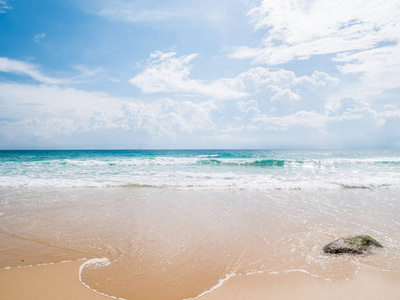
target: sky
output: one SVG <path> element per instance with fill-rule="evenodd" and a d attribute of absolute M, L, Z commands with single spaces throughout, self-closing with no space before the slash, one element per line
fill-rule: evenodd
<path fill-rule="evenodd" d="M 381 148 L 400 149 L 400 1 L 370 0 L 182 0 L 0 0 L 0 149 L 206 149 L 210 148 L 271 149 L 374 149 Z"/>

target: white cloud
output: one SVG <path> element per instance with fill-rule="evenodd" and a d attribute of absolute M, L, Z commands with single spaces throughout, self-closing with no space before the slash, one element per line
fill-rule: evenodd
<path fill-rule="evenodd" d="M 40 70 L 39 66 L 34 64 L 22 61 L 12 59 L 5 57 L 0 57 L 0 72 L 10 73 L 20 75 L 24 75 L 28 76 L 42 84 L 53 85 L 79 84 L 85 82 L 85 78 L 94 76 L 100 73 L 102 70 L 99 68 L 92 70 L 89 69 L 84 66 L 78 65 L 74 67 L 80 74 L 64 78 L 56 78 L 44 75 Z M 47 46 L 49 45 L 41 44 Z"/>
<path fill-rule="evenodd" d="M 302 86 L 305 88 L 314 90 L 320 88 L 328 89 L 336 86 L 340 83 L 339 79 L 331 76 L 324 72 L 316 71 L 310 76 L 306 76 L 297 77 L 293 71 L 282 69 L 275 71 L 271 71 L 270 69 L 262 67 L 255 67 L 238 75 L 235 81 L 240 81 L 240 85 L 245 89 L 255 89 L 255 90 L 268 87 L 272 85 L 283 89 L 291 88 L 295 86 Z"/>
<path fill-rule="evenodd" d="M 121 81 L 119 78 L 118 78 L 107 76 L 107 78 L 110 82 L 115 83 L 117 83 Z"/>
<path fill-rule="evenodd" d="M 170 0 L 156 1 L 138 0 L 134 1 L 124 0 L 82 0 L 76 3 L 85 10 L 90 13 L 112 20 L 133 23 L 155 23 L 167 21 L 167 22 L 188 21 L 200 21 L 206 26 L 212 24 L 214 28 L 225 22 L 232 17 L 229 12 L 243 7 L 247 4 L 248 0 L 222 0 L 218 1 L 208 0 L 199 1 L 195 0 L 180 1 Z"/>
<path fill-rule="evenodd" d="M 386 119 L 384 120 L 389 119 L 396 118 L 400 119 L 400 108 L 395 105 L 385 105 L 382 110 L 381 112 L 377 113 L 377 116 Z"/>
<path fill-rule="evenodd" d="M 274 86 L 270 86 L 269 88 L 273 91 L 274 95 L 270 100 L 271 102 L 280 101 L 286 101 L 290 102 L 292 101 L 296 101 L 300 100 L 301 97 L 297 94 L 293 92 L 289 89 L 284 89 Z"/>
<path fill-rule="evenodd" d="M 214 126 L 209 113 L 217 107 L 211 103 L 196 104 L 189 101 L 176 102 L 170 99 L 159 100 L 152 104 L 147 104 L 133 99 L 113 97 L 102 93 L 88 92 L 71 88 L 61 88 L 56 86 L 13 84 L 0 83 L 0 119 L 15 120 L 9 122 L 11 127 L 16 125 L 23 126 L 35 126 L 43 129 L 46 124 L 56 123 L 55 120 L 69 120 L 71 132 L 76 131 L 120 129 L 121 130 L 144 130 L 156 136 L 176 131 L 181 132 L 192 132 L 198 130 L 212 130 Z M 40 130 L 36 133 L 40 134 Z"/>
<path fill-rule="evenodd" d="M 310 76 L 303 76 L 297 77 L 294 72 L 282 69 L 276 71 L 272 71 L 267 68 L 260 67 L 256 67 L 238 75 L 235 79 L 243 86 L 243 90 L 256 100 L 260 101 L 266 112 L 273 112 L 277 115 L 293 114 L 295 112 L 303 110 L 316 111 L 323 114 L 330 91 L 340 84 L 340 80 L 323 72 L 316 71 Z"/>
<path fill-rule="evenodd" d="M 232 99 L 244 97 L 247 93 L 240 91 L 241 86 L 237 86 L 237 81 L 228 78 L 224 78 L 213 81 L 206 81 L 198 79 L 190 79 L 190 72 L 192 67 L 190 63 L 198 54 L 193 54 L 179 57 L 175 57 L 176 53 L 172 52 L 168 53 L 158 51 L 150 55 L 151 59 L 146 66 L 144 71 L 129 80 L 130 83 L 140 88 L 143 93 L 155 93 L 159 92 L 180 93 L 199 94 L 218 99 Z"/>
<path fill-rule="evenodd" d="M 0 14 L 2 13 L 6 13 L 8 9 L 9 10 L 12 9 L 12 6 L 10 5 L 8 0 L 0 0 Z"/>
<path fill-rule="evenodd" d="M 191 65 L 196 54 L 178 57 L 175 53 L 156 52 L 152 54 L 143 72 L 130 80 L 147 93 L 164 92 L 177 93 L 176 97 L 154 99 L 149 103 L 139 99 L 113 97 L 104 93 L 96 93 L 53 85 L 33 85 L 13 83 L 0 83 L 0 142 L 10 147 L 18 142 L 22 145 L 68 145 L 67 141 L 79 141 L 78 145 L 105 147 L 103 143 L 118 142 L 120 147 L 135 147 L 135 142 L 141 141 L 142 145 L 157 147 L 206 147 L 212 143 L 221 147 L 239 147 L 245 145 L 249 147 L 286 146 L 307 145 L 305 135 L 313 139 L 309 146 L 327 146 L 331 142 L 343 146 L 364 142 L 367 147 L 381 142 L 390 147 L 396 142 L 392 139 L 400 135 L 393 130 L 400 127 L 400 110 L 394 105 L 370 105 L 364 101 L 347 98 L 334 97 L 337 101 L 328 102 L 330 91 L 340 85 L 340 80 L 324 72 L 316 71 L 310 75 L 298 76 L 292 71 L 282 69 L 274 71 L 264 67 L 255 67 L 232 78 L 208 81 L 191 78 Z M 22 63 L 23 74 L 27 74 L 29 67 L 41 75 L 36 66 Z M 11 67 L 0 64 L 8 72 L 18 70 L 18 64 L 11 60 Z M 206 97 L 206 101 L 190 101 L 192 94 Z M 93 72 L 82 67 L 78 67 L 83 74 Z M 212 101 L 216 99 L 228 99 L 232 101 Z M 356 132 L 371 132 L 371 135 Z M 352 59 L 349 64 L 358 61 Z"/>
<path fill-rule="evenodd" d="M 168 145 L 187 147 L 204 147 L 210 144 L 227 147 L 246 145 L 250 147 L 279 146 L 307 145 L 305 135 L 310 136 L 309 146 L 339 145 L 343 146 L 360 143 L 371 145 L 384 141 L 386 146 L 393 146 L 399 136 L 396 129 L 400 127 L 400 109 L 394 105 L 386 105 L 380 108 L 372 108 L 369 104 L 349 98 L 344 98 L 320 111 L 293 106 L 292 111 L 286 110 L 282 115 L 282 106 L 276 111 L 270 111 L 277 102 L 259 99 L 195 103 L 191 101 L 178 101 L 171 99 L 162 99 L 152 103 L 147 103 L 133 99 L 113 97 L 109 95 L 53 86 L 1 83 L 0 88 L 0 139 L 3 145 L 16 145 L 35 146 L 70 145 L 65 141 L 76 142 L 75 146 L 102 147 L 112 139 L 121 147 L 138 147 L 139 140 L 143 145 L 161 147 Z M 292 82 L 302 82 L 295 78 Z M 304 100 L 294 100 L 295 104 Z"/>
<path fill-rule="evenodd" d="M 328 120 L 327 116 L 319 114 L 314 111 L 299 111 L 299 112 L 281 117 L 269 117 L 265 115 L 261 115 L 253 121 L 261 124 L 266 127 L 270 130 L 278 130 L 285 131 L 291 128 L 302 127 L 306 127 L 315 128 L 323 130 L 325 124 Z"/>
<path fill-rule="evenodd" d="M 274 85 L 279 86 L 283 88 L 289 87 L 294 85 L 296 81 L 296 76 L 294 72 L 282 69 L 276 71 L 272 71 L 267 68 L 261 67 L 250 68 L 249 70 L 238 75 L 238 79 L 243 82 L 241 83 L 248 88 L 254 87 L 255 89 L 264 88 L 270 85 Z"/>
<path fill-rule="evenodd" d="M 45 33 L 42 33 L 35 35 L 33 40 L 37 43 L 43 46 L 50 47 L 52 46 L 49 44 L 42 43 L 42 41 L 46 36 L 46 34 Z"/>
<path fill-rule="evenodd" d="M 337 55 L 337 57 L 333 60 L 343 64 L 338 67 L 343 74 L 359 74 L 361 81 L 358 85 L 352 88 L 353 94 L 357 93 L 360 97 L 363 95 L 374 95 L 386 90 L 400 87 L 399 75 L 400 73 L 400 44 L 392 45 L 368 50 L 360 52 L 345 52 Z"/>
<path fill-rule="evenodd" d="M 151 59 L 146 63 L 144 71 L 129 80 L 130 83 L 140 88 L 143 93 L 170 93 L 183 94 L 187 96 L 194 95 L 201 95 L 213 99 L 235 99 L 253 97 L 267 97 L 272 101 L 281 101 L 286 98 L 293 101 L 300 100 L 301 96 L 299 92 L 312 90 L 314 99 L 322 91 L 326 92 L 340 83 L 340 79 L 330 76 L 324 72 L 316 71 L 310 76 L 306 76 L 296 77 L 295 72 L 282 69 L 275 71 L 262 67 L 255 67 L 243 72 L 232 78 L 224 78 L 212 81 L 207 81 L 190 78 L 192 64 L 192 60 L 198 55 L 194 54 L 184 56 L 176 57 L 176 53 L 172 52 L 168 53 L 158 51 L 150 55 Z"/>
<path fill-rule="evenodd" d="M 179 18 L 183 15 L 181 11 L 166 10 L 158 9 L 144 8 L 140 3 L 140 1 L 132 3 L 133 2 L 113 1 L 109 1 L 103 4 L 99 9 L 92 11 L 97 15 L 108 18 L 112 20 L 116 20 L 121 21 L 134 23 L 141 22 L 154 22 L 167 20 L 175 18 Z"/>
<path fill-rule="evenodd" d="M 398 138 L 400 138 L 400 109 L 394 105 L 388 105 L 374 109 L 368 104 L 359 100 L 344 98 L 337 101 L 333 107 L 327 107 L 322 113 L 311 110 L 300 110 L 279 115 L 274 112 L 270 112 L 257 101 L 239 102 L 237 106 L 237 114 L 231 113 L 236 122 L 230 121 L 225 129 L 218 131 L 224 134 L 225 142 L 232 138 L 245 141 L 250 144 L 254 144 L 257 139 L 266 146 L 286 146 L 290 145 L 310 147 L 331 147 L 336 148 L 345 147 L 363 147 L 367 148 L 374 147 L 398 147 Z M 246 115 L 246 111 L 252 111 L 252 115 Z"/>
<path fill-rule="evenodd" d="M 144 130 L 155 137 L 169 137 L 174 138 L 178 135 L 184 133 L 191 133 L 195 131 L 204 131 L 208 132 L 215 129 L 215 125 L 211 119 L 210 112 L 216 108 L 214 105 L 208 103 L 198 104 L 188 101 L 176 102 L 168 98 L 153 104 L 145 104 L 142 102 L 128 102 L 123 105 L 122 110 L 127 123 L 130 129 L 135 130 Z"/>
<path fill-rule="evenodd" d="M 7 123 L 3 123 L 2 126 L 0 124 L 0 138 L 3 134 L 7 139 L 33 139 L 46 140 L 51 139 L 61 134 L 69 135 L 76 130 L 76 125 L 73 119 L 67 118 L 63 118 L 57 115 L 57 117 L 42 119 L 38 118 L 34 118 L 24 119 L 19 121 Z"/>
<path fill-rule="evenodd" d="M 251 100 L 247 101 L 240 101 L 236 103 L 236 105 L 240 112 L 241 112 L 246 115 L 250 115 L 250 117 L 256 116 L 260 114 L 259 105 L 258 101 L 254 100 Z"/>
<path fill-rule="evenodd" d="M 105 94 L 99 93 L 88 92 L 72 88 L 61 88 L 56 86 L 36 85 L 31 85 L 12 83 L 0 83 L 0 118 L 22 119 L 37 118 L 45 119 L 54 116 L 77 118 L 87 118 L 100 107 L 107 111 L 117 111 L 122 104 L 123 100 L 111 97 Z"/>
<path fill-rule="evenodd" d="M 59 135 L 71 136 L 86 133 L 93 135 L 97 132 L 112 131 L 117 134 L 146 134 L 149 138 L 164 142 L 172 140 L 180 136 L 197 132 L 209 132 L 215 129 L 210 113 L 217 108 L 213 104 L 209 103 L 196 104 L 189 101 L 176 102 L 170 99 L 160 100 L 152 104 L 148 104 L 130 99 L 113 97 L 106 94 L 89 92 L 70 88 L 61 88 L 56 86 L 13 84 L 0 83 L 0 138 L 4 146 L 5 141 L 25 141 L 27 145 L 31 140 L 37 143 L 51 143 L 58 139 Z"/>
<path fill-rule="evenodd" d="M 161 104 L 160 115 L 160 119 L 163 124 L 163 128 L 168 128 L 172 129 L 174 126 L 178 126 L 181 131 L 190 133 L 196 130 L 205 130 L 207 131 L 215 129 L 215 125 L 211 119 L 210 112 L 216 108 L 215 106 L 209 103 L 196 104 L 190 101 L 175 102 L 170 99 L 165 99 Z"/>
<path fill-rule="evenodd" d="M 20 61 L 11 59 L 4 57 L 0 57 L 0 72 L 12 73 L 20 75 L 26 75 L 40 82 L 47 84 L 59 84 L 66 83 L 67 80 L 48 77 L 44 75 L 39 71 L 38 66 L 30 63 Z"/>
<path fill-rule="evenodd" d="M 343 0 L 336 1 L 322 0 L 289 0 L 275 1 L 263 0 L 260 6 L 250 11 L 249 15 L 256 29 L 266 28 L 268 31 L 264 39 L 262 48 L 253 48 L 245 47 L 237 49 L 231 56 L 238 58 L 253 58 L 258 62 L 274 65 L 288 62 L 297 59 L 306 59 L 313 55 L 335 53 L 346 51 L 365 50 L 375 47 L 381 42 L 394 41 L 399 43 L 400 37 L 400 3 L 396 1 L 388 1 L 380 0 L 376 1 L 360 0 L 349 1 Z"/>
<path fill-rule="evenodd" d="M 310 76 L 304 76 L 297 78 L 296 79 L 296 83 L 300 85 L 311 87 L 313 89 L 317 89 L 321 88 L 324 89 L 328 89 L 328 90 L 340 84 L 340 79 L 335 77 L 333 77 L 328 74 L 324 72 L 318 71 L 314 71 L 314 73 Z"/>
<path fill-rule="evenodd" d="M 307 60 L 312 56 L 329 54 L 323 58 L 328 66 L 335 65 L 341 73 L 349 78 L 341 91 L 337 91 L 337 97 L 353 97 L 367 100 L 374 96 L 387 90 L 400 87 L 400 82 L 397 78 L 400 68 L 400 2 L 379 0 L 375 1 L 361 0 L 348 1 L 344 0 L 335 1 L 323 0 L 289 0 L 275 1 L 263 0 L 260 5 L 249 11 L 248 15 L 256 30 L 264 30 L 265 34 L 260 47 L 252 47 L 246 46 L 235 48 L 230 55 L 232 58 L 251 59 L 256 63 L 271 65 L 283 64 L 297 60 Z"/>
<path fill-rule="evenodd" d="M 41 39 L 45 38 L 46 35 L 44 33 L 40 33 L 40 34 L 35 35 L 34 40 L 35 42 L 39 42 Z"/>

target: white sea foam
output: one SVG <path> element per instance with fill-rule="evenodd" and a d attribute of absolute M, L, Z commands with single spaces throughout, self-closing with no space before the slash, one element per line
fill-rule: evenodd
<path fill-rule="evenodd" d="M 212 287 L 208 290 L 205 291 L 199 295 L 194 298 L 188 298 L 183 300 L 192 300 L 197 299 L 216 290 L 217 289 L 226 281 L 232 277 L 237 275 L 233 272 L 229 274 L 226 274 L 226 277 L 219 280 L 219 281 L 216 285 Z"/>
<path fill-rule="evenodd" d="M 33 154 L 22 160 L 18 156 L 2 160 L 0 152 L 0 186 L 7 187 L 129 187 L 152 186 L 185 189 L 245 189 L 252 190 L 297 189 L 312 190 L 316 189 L 393 188 L 400 188 L 400 151 L 386 156 L 379 152 L 369 153 L 350 152 L 342 154 L 321 152 L 279 152 L 272 154 L 265 152 L 242 155 L 235 152 L 230 157 L 227 153 L 215 154 L 214 152 L 189 155 L 178 151 L 175 155 L 167 156 L 151 152 L 138 156 L 130 156 L 123 152 L 110 154 L 72 153 L 60 159 L 57 154 L 49 155 L 44 159 L 35 158 Z"/>
<path fill-rule="evenodd" d="M 318 278 L 319 276 L 312 273 L 306 270 L 302 269 L 291 269 L 293 270 L 289 270 L 285 271 L 285 274 L 295 272 L 299 272 L 307 274 L 314 277 Z"/>
<path fill-rule="evenodd" d="M 93 265 L 96 268 L 100 266 L 106 266 L 110 264 L 110 262 L 108 258 L 102 257 L 104 258 L 97 258 L 91 259 L 82 264 L 79 269 L 79 280 L 85 287 L 94 292 L 98 294 L 112 299 L 125 300 L 127 299 L 121 298 L 120 298 L 103 293 L 96 290 L 92 288 L 88 285 L 82 280 L 82 272 L 85 267 Z"/>

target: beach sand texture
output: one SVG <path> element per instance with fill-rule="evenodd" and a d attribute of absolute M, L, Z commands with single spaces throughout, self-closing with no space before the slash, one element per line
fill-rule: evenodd
<path fill-rule="evenodd" d="M 362 267 L 358 275 L 353 280 L 329 282 L 315 278 L 300 272 L 296 272 L 280 275 L 254 275 L 233 277 L 217 289 L 201 298 L 205 300 L 238 299 L 260 300 L 265 299 L 308 299 L 312 300 L 323 299 L 333 300 L 340 299 L 361 299 L 378 300 L 382 299 L 397 300 L 400 292 L 399 284 L 400 280 L 400 274 L 384 272 L 366 267 Z M 82 299 L 94 300 L 109 299 L 108 297 L 100 295 L 84 287 L 79 281 L 77 276 L 82 260 L 51 265 L 5 270 L 0 270 L 0 299 L 17 300 L 21 299 L 44 300 L 61 299 L 65 300 Z M 136 299 L 146 299 L 139 296 Z"/>
<path fill-rule="evenodd" d="M 7 270 L 0 270 L 0 299 L 18 300 L 23 299 L 31 299 L 35 300 L 44 299 L 48 300 L 55 299 L 69 300 L 76 299 L 86 299 L 90 300 L 103 299 L 109 299 L 108 297 L 102 296 L 88 289 L 80 282 L 78 277 L 79 269 L 83 261 L 77 260 L 63 263 L 59 263 L 48 265 L 35 266 L 22 268 L 14 268 Z"/>
<path fill-rule="evenodd" d="M 344 299 L 350 299 L 355 295 L 364 295 L 369 299 L 379 299 L 379 295 L 384 295 L 384 299 L 398 299 L 400 294 L 399 273 L 400 267 L 398 233 L 394 229 L 398 221 L 399 209 L 396 190 L 344 190 L 315 192 L 305 191 L 196 191 L 150 188 L 79 188 L 37 189 L 1 189 L 3 202 L 0 224 L 7 234 L 2 233 L 1 269 L 1 291 L 2 299 L 23 298 L 24 287 L 31 286 L 30 299 L 51 299 L 52 291 L 67 299 L 91 299 L 77 295 L 81 292 L 100 297 L 82 284 L 79 279 L 91 289 L 107 295 L 128 299 L 190 299 L 202 295 L 202 299 L 290 299 L 319 299 L 339 295 Z M 335 238 L 356 232 L 372 235 L 386 246 L 382 249 L 373 249 L 372 255 L 350 256 L 330 256 L 322 253 L 322 247 Z M 70 287 L 72 295 L 62 292 L 70 284 L 75 287 Z M 377 201 L 385 200 L 385 205 L 377 205 Z M 56 264 L 50 265 L 34 266 L 50 262 Z M 33 267 L 17 268 L 26 264 Z M 85 257 L 90 260 L 78 260 Z"/>

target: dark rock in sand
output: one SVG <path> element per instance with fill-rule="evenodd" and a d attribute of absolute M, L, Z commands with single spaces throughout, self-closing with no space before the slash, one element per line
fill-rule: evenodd
<path fill-rule="evenodd" d="M 332 242 L 326 245 L 323 249 L 325 253 L 334 254 L 362 254 L 366 252 L 371 246 L 380 247 L 384 247 L 380 243 L 371 237 L 367 235 L 357 235 L 353 236 L 343 237 Z"/>

